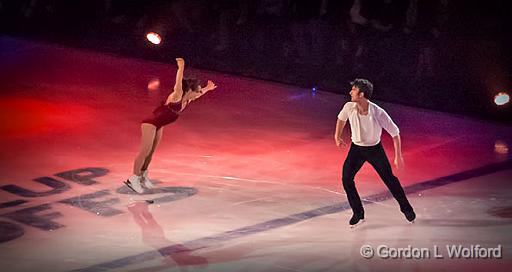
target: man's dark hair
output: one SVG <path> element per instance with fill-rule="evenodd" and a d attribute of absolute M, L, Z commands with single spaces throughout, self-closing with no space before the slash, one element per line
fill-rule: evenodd
<path fill-rule="evenodd" d="M 354 81 L 350 82 L 351 85 L 357 87 L 360 91 L 364 93 L 364 97 L 368 99 L 370 99 L 372 95 L 373 91 L 373 85 L 369 80 L 365 79 L 356 78 Z"/>

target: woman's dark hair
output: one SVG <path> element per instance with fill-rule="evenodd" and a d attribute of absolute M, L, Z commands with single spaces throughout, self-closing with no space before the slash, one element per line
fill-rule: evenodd
<path fill-rule="evenodd" d="M 182 84 L 183 94 L 185 94 L 189 91 L 195 91 L 198 89 L 199 85 L 199 80 L 196 78 L 191 77 L 189 78 L 185 78 L 182 80 Z"/>
<path fill-rule="evenodd" d="M 370 99 L 372 95 L 373 91 L 373 85 L 369 80 L 365 79 L 356 78 L 354 81 L 350 82 L 351 85 L 358 88 L 360 91 L 364 93 L 364 97 L 368 99 Z"/>

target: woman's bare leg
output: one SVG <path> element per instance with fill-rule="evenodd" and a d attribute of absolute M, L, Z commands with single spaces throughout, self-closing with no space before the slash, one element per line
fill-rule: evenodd
<path fill-rule="evenodd" d="M 152 147 L 148 155 L 147 155 L 141 168 L 141 171 L 143 171 L 147 170 L 152 159 L 152 157 L 157 147 L 161 140 L 163 133 L 163 127 L 156 131 Z"/>
<path fill-rule="evenodd" d="M 156 132 L 157 131 L 155 126 L 151 124 L 143 123 L 141 126 L 142 135 L 141 138 L 141 143 L 140 150 L 134 161 L 133 172 L 134 175 L 141 176 L 142 172 L 142 169 L 146 159 L 151 152 L 154 144 Z"/>
<path fill-rule="evenodd" d="M 164 128 L 159 128 L 156 132 L 151 150 L 149 154 L 146 157 L 142 166 L 141 171 L 142 175 L 141 179 L 141 183 L 144 184 L 145 187 L 149 189 L 153 189 L 155 187 L 148 175 L 148 170 L 147 170 L 152 159 L 152 157 L 162 137 L 163 129 Z"/>

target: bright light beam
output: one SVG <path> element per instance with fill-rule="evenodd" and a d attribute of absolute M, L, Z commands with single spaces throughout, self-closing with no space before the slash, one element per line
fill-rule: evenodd
<path fill-rule="evenodd" d="M 152 43 L 156 45 L 160 44 L 162 39 L 161 40 L 161 36 L 157 33 L 153 32 L 149 32 L 148 34 L 147 32 L 146 38 Z"/>
<path fill-rule="evenodd" d="M 494 99 L 495 104 L 499 106 L 502 106 L 510 102 L 510 98 L 508 94 L 504 92 L 501 92 L 497 94 Z"/>

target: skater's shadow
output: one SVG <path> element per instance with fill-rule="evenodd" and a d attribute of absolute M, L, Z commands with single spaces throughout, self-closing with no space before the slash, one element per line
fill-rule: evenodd
<path fill-rule="evenodd" d="M 129 205 L 128 208 L 138 226 L 141 228 L 142 234 L 142 241 L 146 244 L 156 249 L 164 259 L 164 264 L 155 267 L 142 269 L 145 271 L 157 271 L 167 267 L 178 265 L 179 266 L 186 266 L 207 265 L 208 261 L 205 257 L 199 256 L 191 255 L 195 249 L 191 249 L 181 244 L 176 244 L 166 238 L 163 228 L 160 226 L 149 211 L 147 203 L 141 202 L 136 202 Z M 169 245 L 174 245 L 170 249 Z"/>
<path fill-rule="evenodd" d="M 367 222 L 368 223 L 364 223 L 364 225 L 357 227 L 356 230 L 374 230 L 386 228 L 388 228 L 390 227 L 389 223 L 388 225 L 384 224 L 374 224 Z"/>
<path fill-rule="evenodd" d="M 504 218 L 512 218 L 512 207 L 508 206 L 506 207 L 494 207 L 488 210 L 488 213 L 494 216 Z"/>
<path fill-rule="evenodd" d="M 510 211 L 501 209 L 497 210 L 493 210 L 488 212 L 491 214 L 500 217 L 507 218 L 503 220 L 469 219 L 444 219 L 432 218 L 428 219 L 424 218 L 417 218 L 413 224 L 405 222 L 399 226 L 415 226 L 413 225 L 422 226 L 451 227 L 479 227 L 498 226 L 511 225 L 512 223 Z M 380 223 L 376 224 L 372 224 L 367 222 L 363 225 L 356 228 L 362 230 L 374 230 L 393 227 L 397 225 L 382 224 Z"/>
<path fill-rule="evenodd" d="M 478 220 L 456 219 L 419 219 L 415 220 L 415 224 L 422 225 L 430 226 L 451 227 L 484 227 L 493 226 L 508 225 L 512 224 L 512 220 Z"/>

